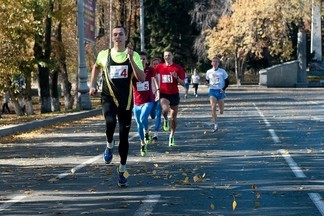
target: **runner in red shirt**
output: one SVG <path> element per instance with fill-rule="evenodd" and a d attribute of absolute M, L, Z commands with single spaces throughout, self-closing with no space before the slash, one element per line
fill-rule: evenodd
<path fill-rule="evenodd" d="M 157 81 L 155 69 L 151 67 L 147 66 L 147 54 L 141 51 L 140 56 L 144 69 L 145 77 L 145 81 L 141 82 L 135 77 L 132 79 L 133 84 L 134 102 L 134 106 L 133 111 L 135 120 L 137 124 L 137 129 L 140 139 L 141 149 L 140 147 L 141 156 L 146 156 L 147 152 L 147 146 L 151 141 L 151 136 L 149 135 L 148 124 L 148 116 L 149 116 L 155 100 L 159 100 L 159 96 L 158 92 L 154 95 L 152 88 L 153 83 L 155 88 L 155 89 L 159 89 L 158 83 Z"/>
<path fill-rule="evenodd" d="M 180 102 L 180 98 L 179 93 L 178 84 L 184 86 L 185 72 L 182 66 L 177 64 L 173 63 L 173 54 L 169 51 L 164 51 L 164 57 L 165 63 L 160 63 L 162 64 L 157 65 L 156 70 L 160 75 L 160 101 L 162 109 L 162 114 L 164 118 L 164 122 L 163 127 L 164 131 L 170 131 L 169 142 L 169 146 L 175 145 L 174 136 L 175 131 L 176 127 L 176 121 L 178 110 L 178 106 Z M 170 109 L 170 123 L 168 117 L 169 111 Z"/>

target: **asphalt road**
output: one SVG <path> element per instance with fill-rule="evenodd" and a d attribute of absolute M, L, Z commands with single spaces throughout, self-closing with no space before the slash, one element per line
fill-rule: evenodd
<path fill-rule="evenodd" d="M 133 122 L 130 135 L 130 149 L 128 161 L 129 183 L 128 188 L 118 188 L 116 168 L 119 160 L 116 145 L 113 163 L 106 166 L 101 158 L 105 145 L 103 118 L 100 115 L 70 122 L 44 131 L 34 132 L 32 136 L 27 133 L 21 135 L 20 140 L 0 145 L 0 170 L 1 174 L 0 215 L 228 215 L 267 215 L 271 216 L 286 215 L 305 215 L 324 216 L 324 100 L 323 91 L 286 89 L 245 91 L 232 88 L 227 91 L 225 113 L 218 118 L 220 130 L 213 134 L 209 102 L 206 88 L 202 86 L 198 99 L 190 95 L 187 100 L 181 99 L 176 136 L 176 146 L 168 147 L 167 143 L 168 133 L 161 131 L 158 142 L 148 146 L 148 153 L 146 157 L 140 157 L 139 145 L 135 122 Z"/>

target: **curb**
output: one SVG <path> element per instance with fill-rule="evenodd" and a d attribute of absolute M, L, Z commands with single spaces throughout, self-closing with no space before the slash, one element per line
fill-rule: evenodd
<path fill-rule="evenodd" d="M 52 118 L 48 118 L 40 120 L 37 120 L 21 124 L 15 125 L 5 126 L 0 129 L 0 137 L 21 133 L 51 125 L 64 122 L 77 120 L 78 119 L 85 118 L 97 115 L 100 115 L 102 111 L 101 107 L 100 109 L 96 109 L 87 111 L 75 112 L 77 113 L 71 113 L 65 114 L 61 116 L 57 116 Z"/>

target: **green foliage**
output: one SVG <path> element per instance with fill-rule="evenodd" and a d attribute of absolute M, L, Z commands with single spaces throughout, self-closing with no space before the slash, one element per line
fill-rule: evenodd
<path fill-rule="evenodd" d="M 168 1 L 166 0 L 153 0 L 151 1 L 145 1 L 145 21 L 146 25 L 145 34 L 146 35 L 145 39 L 146 49 L 151 57 L 162 57 L 164 49 L 167 49 L 173 52 L 175 57 L 175 62 L 188 67 L 191 65 L 195 64 L 193 52 L 193 44 L 194 38 L 193 31 L 194 27 L 191 23 L 191 19 L 189 12 L 193 7 L 193 1 L 183 0 Z"/>

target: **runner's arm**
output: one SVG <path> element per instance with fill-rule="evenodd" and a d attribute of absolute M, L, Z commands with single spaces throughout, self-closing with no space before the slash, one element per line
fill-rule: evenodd
<path fill-rule="evenodd" d="M 223 88 L 221 89 L 224 91 L 225 91 L 229 84 L 229 79 L 227 78 L 223 81 L 225 81 L 225 84 Z"/>
<path fill-rule="evenodd" d="M 137 80 L 141 82 L 144 82 L 146 76 L 144 72 L 142 63 L 141 62 L 138 54 L 131 49 L 127 47 L 126 52 L 126 54 L 130 62 L 134 72 L 134 74 Z M 137 58 L 137 60 L 134 60 L 134 58 Z"/>
<path fill-rule="evenodd" d="M 96 84 L 97 86 L 96 82 L 98 75 L 100 71 L 100 66 L 95 63 L 92 68 L 90 80 L 90 85 L 89 94 L 92 95 L 96 94 L 97 93 Z"/>

